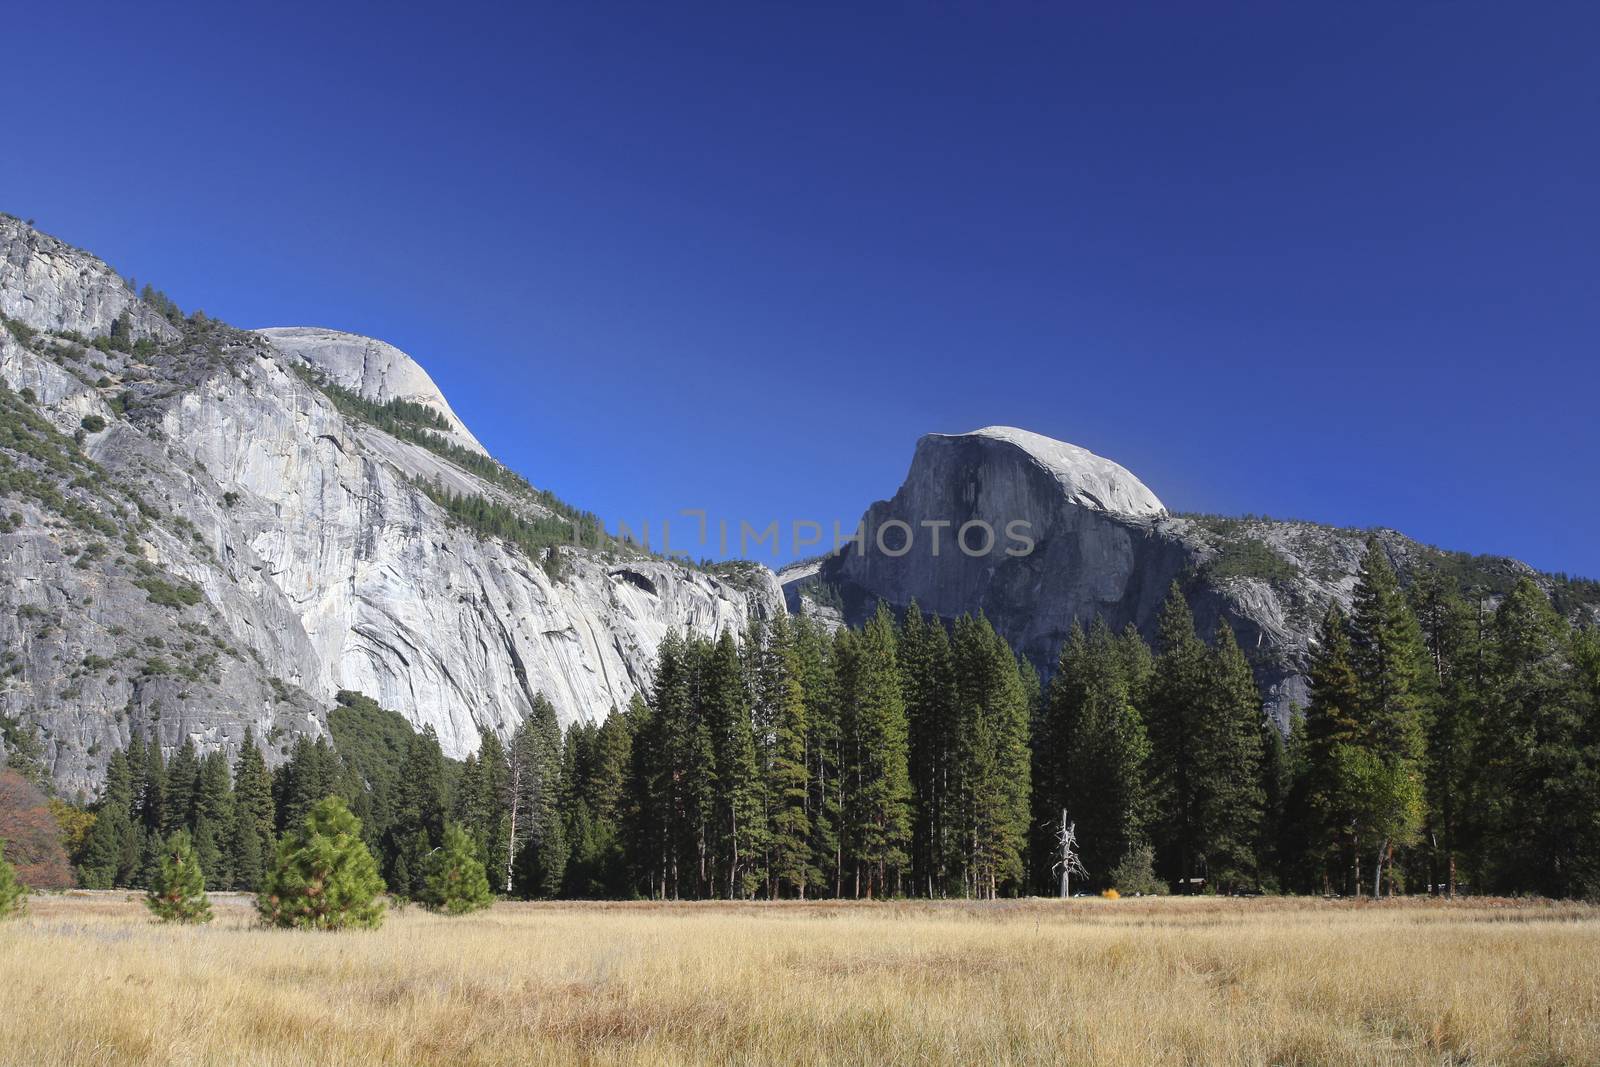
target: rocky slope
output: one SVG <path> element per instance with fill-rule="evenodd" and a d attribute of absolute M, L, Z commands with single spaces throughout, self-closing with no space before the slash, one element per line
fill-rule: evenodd
<path fill-rule="evenodd" d="M 1390 531 L 1365 532 L 1292 521 L 1172 515 L 1134 474 L 1081 448 L 1008 427 L 992 427 L 966 434 L 925 436 L 917 446 L 907 478 L 893 498 L 873 504 L 863 518 L 866 546 L 851 545 L 839 556 L 786 569 L 781 575 L 792 610 L 859 623 L 882 599 L 901 609 L 915 599 L 923 609 L 947 617 L 983 610 L 1017 650 L 1048 675 L 1071 625 L 1102 617 L 1115 629 L 1131 624 L 1152 639 L 1160 605 L 1174 580 L 1181 584 L 1206 637 L 1225 618 L 1252 660 L 1272 715 L 1285 725 L 1291 704 L 1305 702 L 1307 660 L 1317 625 L 1333 600 L 1348 608 L 1367 537 L 1375 534 L 1404 578 L 1435 568 L 1490 604 L 1521 575 L 1535 576 L 1564 612 L 1596 616 L 1600 587 L 1540 574 L 1516 561 L 1443 552 Z M 963 523 L 983 521 L 996 533 L 992 551 L 968 556 L 953 540 Z M 1021 521 L 1034 543 L 1030 552 L 1004 534 L 1009 523 Z M 967 540 L 973 550 L 983 546 L 982 527 L 973 526 Z M 929 523 L 945 522 L 937 556 Z M 895 519 L 907 525 L 890 527 L 879 546 L 877 531 Z M 905 527 L 916 535 L 903 555 Z"/>
<path fill-rule="evenodd" d="M 542 691 L 565 722 L 603 717 L 646 681 L 659 638 L 673 626 L 710 633 L 782 610 L 781 592 L 770 572 L 756 566 L 699 571 L 607 541 L 588 548 L 563 543 L 576 514 L 491 461 L 419 365 L 389 344 L 325 329 L 292 328 L 246 333 L 139 298 L 102 262 L 5 215 L 0 222 L 0 566 L 0 712 L 37 727 L 59 787 L 68 792 L 93 788 L 111 752 L 137 729 L 151 729 L 170 750 L 192 736 L 203 749 L 236 747 L 247 724 L 283 750 L 293 735 L 321 733 L 324 711 L 340 688 L 358 690 L 438 732 L 448 754 L 460 756 L 475 748 L 480 727 L 509 733 Z M 466 499 L 492 506 L 517 536 L 493 536 L 448 505 Z"/>

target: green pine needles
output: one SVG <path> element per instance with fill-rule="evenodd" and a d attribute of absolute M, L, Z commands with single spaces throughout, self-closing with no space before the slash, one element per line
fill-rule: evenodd
<path fill-rule="evenodd" d="M 288 833 L 278 845 L 275 863 L 258 897 L 257 907 L 264 920 L 274 926 L 310 929 L 333 930 L 351 927 L 373 929 L 382 925 L 385 909 L 382 897 L 385 887 L 374 858 L 361 838 L 361 825 L 342 799 L 328 796 L 313 805 L 300 827 Z"/>
<path fill-rule="evenodd" d="M 18 881 L 15 869 L 4 857 L 5 842 L 0 839 L 0 920 L 20 914 L 25 909 L 27 889 Z"/>
<path fill-rule="evenodd" d="M 158 871 L 146 896 L 146 905 L 160 921 L 187 924 L 204 924 L 214 917 L 205 890 L 205 879 L 190 832 L 180 829 L 168 837 L 163 848 Z"/>
<path fill-rule="evenodd" d="M 452 915 L 461 915 L 489 907 L 492 899 L 484 865 L 479 856 L 478 845 L 461 826 L 451 823 L 444 828 L 444 844 L 428 856 L 425 864 L 424 887 L 421 902 L 430 909 Z"/>

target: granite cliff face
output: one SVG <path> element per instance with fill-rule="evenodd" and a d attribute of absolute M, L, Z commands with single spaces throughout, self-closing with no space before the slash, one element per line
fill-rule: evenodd
<path fill-rule="evenodd" d="M 1332 600 L 1348 605 L 1368 533 L 1299 522 L 1173 515 L 1133 473 L 1083 449 L 1008 426 L 923 438 L 897 495 L 867 509 L 864 542 L 840 555 L 787 568 L 780 579 L 754 563 L 695 569 L 604 538 L 576 546 L 567 535 L 583 516 L 494 462 L 415 360 L 384 342 L 321 328 L 288 327 L 246 332 L 178 310 L 157 293 L 141 300 L 104 262 L 0 214 L 0 717 L 37 729 L 59 788 L 93 792 L 111 752 L 144 730 L 170 751 L 192 737 L 203 750 L 235 748 L 249 725 L 281 754 L 295 735 L 319 735 L 338 689 L 358 690 L 438 733 L 449 755 L 472 751 L 482 728 L 509 734 L 542 692 L 565 722 L 602 717 L 647 684 L 659 639 L 673 627 L 710 634 L 791 608 L 835 626 L 863 621 L 879 598 L 952 617 L 980 610 L 1046 674 L 1072 624 L 1099 618 L 1152 635 L 1159 607 L 1174 580 L 1183 588 L 1207 637 L 1224 618 L 1238 634 L 1279 723 L 1306 694 L 1306 664 L 1317 623 Z M 1600 620 L 1600 587 L 1538 574 L 1514 560 L 1465 557 L 1376 532 L 1403 577 L 1436 568 L 1490 603 L 1524 574 L 1539 580 L 1563 612 Z"/>
<path fill-rule="evenodd" d="M 961 435 L 929 434 L 918 443 L 906 480 L 892 499 L 871 505 L 864 517 L 865 545 L 849 545 L 841 555 L 787 569 L 781 575 L 791 609 L 858 624 L 881 599 L 900 609 L 915 600 L 922 609 L 948 618 L 982 610 L 1019 652 L 1048 675 L 1072 624 L 1103 618 L 1116 630 L 1131 624 L 1152 639 L 1160 607 L 1174 581 L 1184 589 L 1203 637 L 1213 635 L 1219 618 L 1227 620 L 1253 664 L 1270 713 L 1285 726 L 1291 705 L 1307 700 L 1306 668 L 1317 625 L 1333 600 L 1348 608 L 1368 536 L 1376 536 L 1403 578 L 1437 567 L 1491 602 L 1520 575 L 1534 576 L 1566 611 L 1595 615 L 1594 599 L 1573 598 L 1569 585 L 1509 559 L 1465 557 L 1423 545 L 1390 531 L 1354 531 L 1304 522 L 1172 515 L 1130 471 L 1080 448 L 1011 427 L 992 427 Z M 992 551 L 968 555 L 954 540 L 967 523 L 981 523 L 996 533 Z M 966 541 L 974 551 L 984 545 L 984 526 L 973 525 Z M 1009 524 L 1021 522 L 1032 547 L 1005 535 Z M 942 523 L 937 553 L 931 523 Z M 906 528 L 916 533 L 904 554 Z M 898 520 L 881 538 L 876 531 Z"/>
<path fill-rule="evenodd" d="M 543 692 L 564 722 L 603 717 L 646 682 L 659 638 L 671 627 L 711 633 L 784 610 L 772 573 L 754 566 L 696 570 L 612 543 L 591 549 L 558 543 L 534 552 L 456 523 L 440 502 L 446 495 L 486 498 L 534 524 L 564 521 L 561 507 L 492 462 L 413 359 L 385 343 L 324 329 L 290 328 L 248 333 L 197 317 L 186 319 L 141 301 L 99 259 L 0 216 L 0 379 L 5 423 L 0 441 L 0 712 L 37 727 L 59 788 L 92 790 L 111 752 L 139 729 L 150 729 L 170 750 L 192 736 L 203 750 L 236 747 L 247 724 L 283 749 L 294 734 L 319 734 L 335 692 L 353 688 L 437 731 L 448 755 L 475 749 L 480 727 L 509 733 Z M 348 403 L 354 395 L 378 405 L 401 398 L 439 412 L 442 426 L 388 425 Z"/>

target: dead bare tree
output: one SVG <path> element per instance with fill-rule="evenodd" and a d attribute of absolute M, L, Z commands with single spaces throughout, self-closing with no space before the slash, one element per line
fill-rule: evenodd
<path fill-rule="evenodd" d="M 1070 896 L 1070 877 L 1075 874 L 1081 877 L 1087 877 L 1089 873 L 1082 863 L 1079 856 L 1074 822 L 1069 822 L 1067 810 L 1063 809 L 1061 813 L 1061 820 L 1056 832 L 1060 855 L 1053 869 L 1059 872 L 1060 881 L 1059 896 L 1064 899 Z"/>

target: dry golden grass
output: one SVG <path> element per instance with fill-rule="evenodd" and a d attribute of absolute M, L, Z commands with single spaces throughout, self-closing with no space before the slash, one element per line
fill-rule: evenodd
<path fill-rule="evenodd" d="M 28 916 L 0 927 L 0 1064 L 437 1064 L 700 1063 L 875 1064 L 1375 1064 L 1600 1063 L 1600 908 L 1499 902 L 1350 904 L 1316 901 L 1092 900 L 959 904 L 656 905 L 506 904 L 463 920 L 400 912 L 377 933 L 309 934 L 258 929 L 243 897 L 216 897 L 217 921 L 206 929 L 157 927 L 135 896 L 80 894 L 34 899 Z"/>

